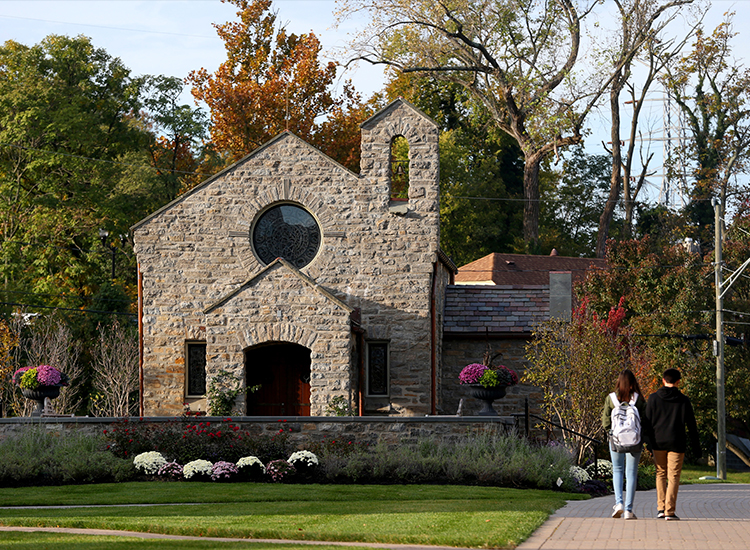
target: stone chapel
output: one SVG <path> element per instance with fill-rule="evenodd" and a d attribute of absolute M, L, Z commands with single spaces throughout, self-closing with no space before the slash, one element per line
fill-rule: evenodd
<path fill-rule="evenodd" d="M 184 403 L 206 411 L 206 391 L 213 378 L 227 372 L 244 387 L 258 387 L 257 391 L 237 397 L 238 409 L 248 416 L 323 416 L 334 397 L 349 405 L 356 414 L 436 415 L 441 397 L 442 320 L 446 291 L 457 269 L 439 248 L 439 130 L 435 123 L 408 102 L 399 98 L 361 125 L 361 174 L 353 173 L 291 133 L 283 133 L 134 226 L 132 232 L 139 269 L 139 301 L 142 354 L 141 374 L 143 415 L 172 416 L 182 413 Z M 395 166 L 393 150 L 396 139 L 408 143 L 408 166 Z M 393 185 L 395 173 L 407 173 L 408 185 L 396 199 Z"/>

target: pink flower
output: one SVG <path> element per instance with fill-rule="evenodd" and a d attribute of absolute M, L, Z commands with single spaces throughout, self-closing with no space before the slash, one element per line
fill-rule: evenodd
<path fill-rule="evenodd" d="M 473 363 L 468 365 L 463 368 L 459 375 L 459 380 L 461 384 L 478 384 L 480 379 L 488 367 L 482 364 Z"/>
<path fill-rule="evenodd" d="M 48 365 L 40 365 L 37 369 L 37 379 L 41 385 L 50 386 L 54 386 L 60 383 L 62 378 L 61 372 L 57 369 Z"/>

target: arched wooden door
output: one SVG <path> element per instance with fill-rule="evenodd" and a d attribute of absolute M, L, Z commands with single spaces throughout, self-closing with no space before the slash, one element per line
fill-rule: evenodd
<path fill-rule="evenodd" d="M 253 393 L 248 393 L 247 402 L 247 416 L 310 416 L 310 371 L 311 362 L 309 349 L 300 345 L 288 343 L 277 343 L 251 348 L 245 351 L 245 364 L 247 387 L 260 385 L 260 389 Z"/>

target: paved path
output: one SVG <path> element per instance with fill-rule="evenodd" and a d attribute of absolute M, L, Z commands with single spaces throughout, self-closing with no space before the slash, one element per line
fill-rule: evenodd
<path fill-rule="evenodd" d="M 677 511 L 680 521 L 667 521 L 656 518 L 656 491 L 637 492 L 634 508 L 637 520 L 612 519 L 611 515 L 614 498 L 610 496 L 581 501 L 572 501 L 558 511 L 517 550 L 580 550 L 585 549 L 600 550 L 672 550 L 750 550 L 750 485 L 733 484 L 681 485 L 678 496 Z"/>

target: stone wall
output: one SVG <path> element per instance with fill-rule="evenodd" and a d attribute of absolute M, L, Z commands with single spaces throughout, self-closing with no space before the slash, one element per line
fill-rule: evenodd
<path fill-rule="evenodd" d="M 412 445 L 425 438 L 448 442 L 459 442 L 469 434 L 482 430 L 495 429 L 510 431 L 516 429 L 516 420 L 506 417 L 430 417 L 231 417 L 231 422 L 255 435 L 275 435 L 280 429 L 289 430 L 289 439 L 295 447 L 302 448 L 311 442 L 320 442 L 334 438 L 350 440 L 356 443 L 374 445 L 381 443 L 391 446 Z M 123 419 L 74 417 L 70 418 L 18 418 L 0 419 L 0 439 L 10 437 L 32 427 L 40 427 L 46 430 L 63 435 L 67 433 L 82 432 L 94 435 L 101 434 Z M 130 423 L 147 422 L 162 423 L 183 421 L 191 423 L 208 422 L 219 425 L 228 419 L 220 417 L 193 417 L 189 420 L 169 417 L 130 418 Z"/>
<path fill-rule="evenodd" d="M 482 363 L 488 347 L 492 354 L 501 354 L 494 361 L 494 365 L 503 365 L 517 372 L 521 378 L 526 369 L 525 348 L 528 340 L 519 338 L 462 338 L 446 336 L 443 347 L 442 398 L 443 408 L 441 414 L 456 413 L 460 400 L 464 399 L 463 412 L 467 415 L 476 414 L 482 407 L 483 403 L 470 395 L 467 387 L 459 384 L 458 376 L 463 367 L 472 363 Z M 505 397 L 495 401 L 493 406 L 500 415 L 510 415 L 516 413 L 523 413 L 525 398 L 529 398 L 530 413 L 540 415 L 543 395 L 538 388 L 524 384 L 520 384 L 509 388 Z"/>

